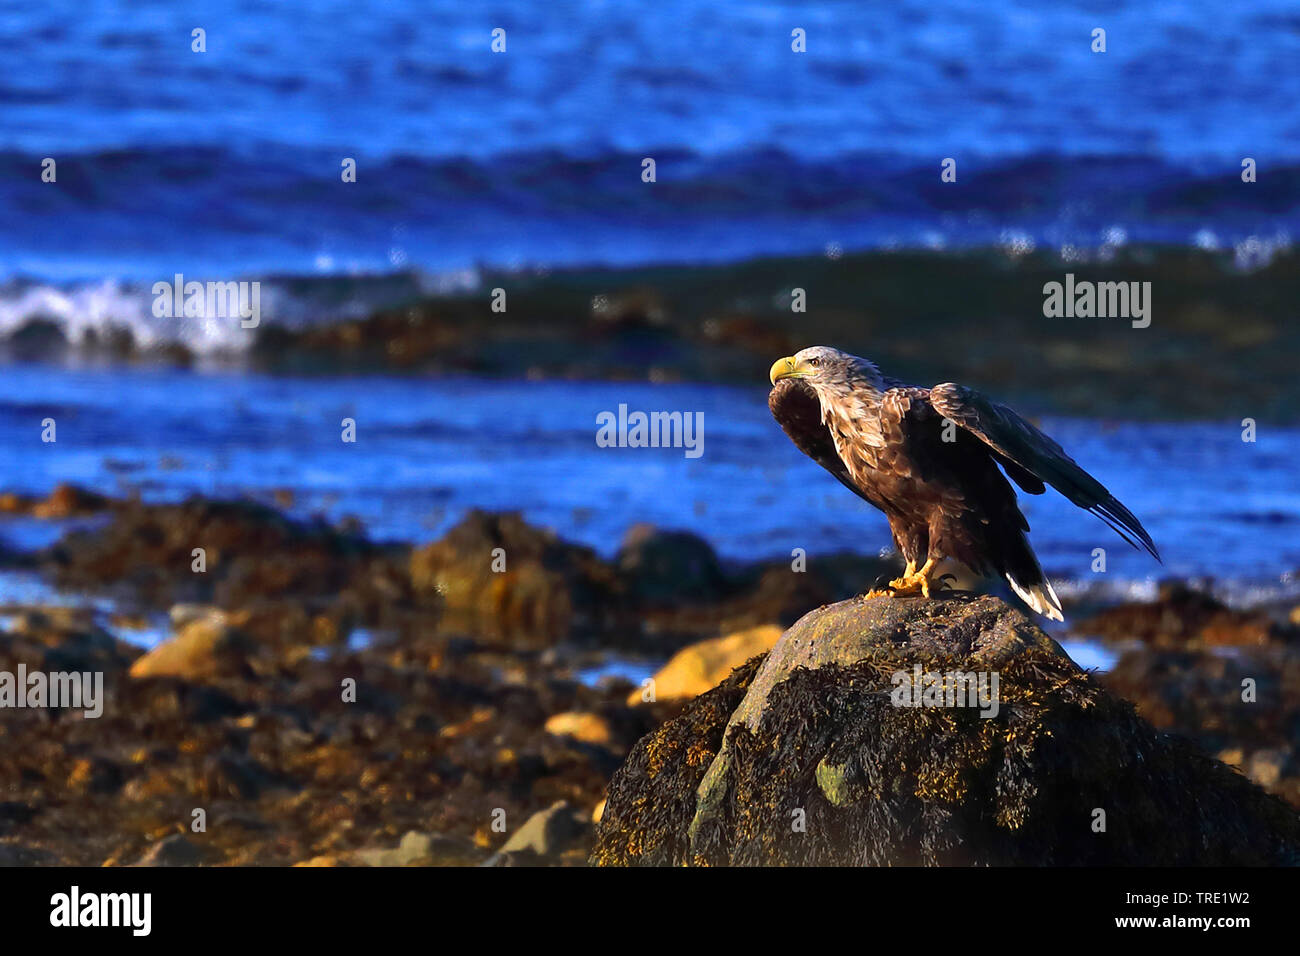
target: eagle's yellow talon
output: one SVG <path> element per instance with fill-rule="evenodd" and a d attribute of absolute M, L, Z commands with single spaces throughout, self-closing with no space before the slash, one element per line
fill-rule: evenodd
<path fill-rule="evenodd" d="M 934 559 L 927 559 L 926 563 L 919 569 L 915 568 L 914 562 L 909 561 L 903 576 L 893 580 L 888 584 L 894 596 L 914 594 L 919 591 L 926 598 L 930 597 L 930 584 L 929 575 L 936 563 Z"/>

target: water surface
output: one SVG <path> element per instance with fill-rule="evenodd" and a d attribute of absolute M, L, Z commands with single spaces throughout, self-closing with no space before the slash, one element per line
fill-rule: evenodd
<path fill-rule="evenodd" d="M 769 417 L 765 390 L 681 384 L 519 382 L 384 376 L 317 379 L 152 368 L 86 369 L 27 365 L 6 367 L 0 381 L 0 488 L 41 495 L 63 480 L 117 495 L 137 492 L 148 500 L 175 500 L 190 494 L 272 500 L 277 491 L 291 491 L 296 516 L 358 517 L 374 537 L 420 543 L 435 539 L 470 508 L 521 511 L 527 519 L 610 555 L 630 525 L 642 521 L 703 534 L 728 561 L 786 558 L 793 551 L 874 553 L 891 546 L 885 519 L 798 452 Z M 1238 423 L 1142 424 L 1047 418 L 1041 424 L 1139 516 L 1162 550 L 1165 566 L 1132 550 L 1097 520 L 1054 494 L 1021 497 L 1035 549 L 1059 586 L 1149 590 L 1161 575 L 1210 576 L 1267 588 L 1300 566 L 1300 489 L 1293 466 L 1300 457 L 1300 429 L 1269 426 L 1254 444 L 1243 443 Z M 603 448 L 596 446 L 597 415 L 623 404 L 631 410 L 703 413 L 703 454 L 692 460 L 683 448 Z M 45 546 L 61 529 L 47 523 L 11 517 L 0 521 L 0 539 L 24 549 Z M 57 420 L 57 443 L 41 443 L 41 419 Z M 345 417 L 357 421 L 354 445 L 340 440 Z M 1105 550 L 1105 573 L 1093 571 L 1098 547 Z"/>

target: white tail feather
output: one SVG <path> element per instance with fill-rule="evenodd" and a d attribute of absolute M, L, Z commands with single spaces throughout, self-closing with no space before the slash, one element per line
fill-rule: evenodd
<path fill-rule="evenodd" d="M 1014 591 L 1031 609 L 1049 619 L 1064 621 L 1063 614 L 1059 600 L 1050 583 L 1045 578 L 1041 583 L 1025 587 L 1019 584 L 1011 575 L 1007 573 L 1006 578 Z"/>

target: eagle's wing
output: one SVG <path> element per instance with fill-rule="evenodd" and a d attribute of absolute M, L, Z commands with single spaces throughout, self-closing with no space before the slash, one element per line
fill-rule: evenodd
<path fill-rule="evenodd" d="M 802 380 L 790 378 L 779 381 L 769 393 L 769 408 L 773 416 L 797 448 L 832 474 L 846 487 L 865 500 L 870 501 L 853 481 L 847 468 L 839 456 L 830 432 L 823 421 L 820 402 L 813 388 Z"/>
<path fill-rule="evenodd" d="M 1045 481 L 1076 505 L 1098 516 L 1134 547 L 1142 547 L 1159 561 L 1160 556 L 1151 538 L 1138 519 L 1099 482 L 1072 460 L 1055 441 L 1006 406 L 994 402 L 975 390 L 952 383 L 943 383 L 929 390 L 930 403 L 941 415 L 975 435 L 991 448 L 1010 476 L 1027 491 L 1041 493 Z M 1028 472 L 1030 484 L 1021 479 Z"/>

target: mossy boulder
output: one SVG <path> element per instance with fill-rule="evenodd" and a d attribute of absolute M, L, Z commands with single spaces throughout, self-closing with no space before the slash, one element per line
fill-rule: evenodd
<path fill-rule="evenodd" d="M 517 513 L 491 513 L 473 509 L 439 540 L 411 554 L 410 579 L 417 596 L 439 596 L 445 607 L 443 626 L 527 649 L 545 648 L 572 637 L 582 638 L 616 629 L 622 621 L 623 589 L 615 571 L 588 548 L 562 541 L 553 532 L 531 526 Z"/>
<path fill-rule="evenodd" d="M 592 860 L 599 865 L 1242 865 L 1300 863 L 1300 814 L 1188 742 L 1157 731 L 1070 660 L 1057 644 L 1026 617 L 997 598 L 954 595 L 933 600 L 898 598 L 857 599 L 817 609 L 793 625 L 766 657 L 755 657 L 637 745 L 611 782 Z M 919 674 L 983 674 L 991 697 L 979 702 L 936 693 L 909 707 L 902 693 Z"/>
<path fill-rule="evenodd" d="M 625 536 L 615 560 L 616 566 L 627 579 L 630 595 L 641 604 L 675 605 L 684 600 L 693 601 L 715 600 L 724 595 L 729 585 L 714 550 L 706 540 L 687 532 L 663 530 L 642 522 L 631 527 Z"/>
<path fill-rule="evenodd" d="M 194 496 L 180 503 L 152 504 L 133 499 L 109 503 L 104 520 L 70 530 L 37 557 L 41 568 L 62 590 L 109 594 L 160 609 L 178 603 L 203 603 L 233 609 L 286 601 L 327 615 L 336 623 L 360 622 L 373 627 L 396 626 L 398 613 L 410 603 L 406 548 L 376 545 L 352 528 L 336 528 L 317 520 L 302 522 L 252 500 L 220 501 Z M 50 500 L 75 514 L 77 506 L 89 507 L 94 500 L 56 493 Z M 196 548 L 203 549 L 203 573 L 195 572 Z"/>

